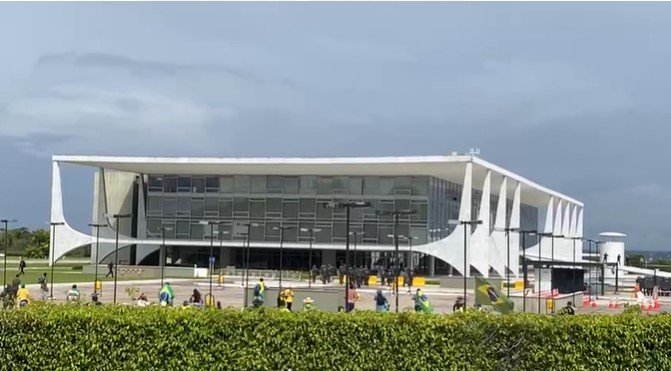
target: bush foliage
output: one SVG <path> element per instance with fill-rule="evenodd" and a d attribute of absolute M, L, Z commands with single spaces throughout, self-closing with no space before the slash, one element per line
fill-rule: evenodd
<path fill-rule="evenodd" d="M 646 316 L 634 315 L 606 316 L 542 316 L 519 314 L 500 316 L 478 312 L 454 315 L 384 314 L 361 312 L 352 314 L 311 312 L 297 314 L 271 310 L 249 311 L 114 307 L 110 306 L 94 307 L 36 305 L 27 309 L 0 312 L 0 369 L 70 370 L 321 370 L 551 370 L 670 369 L 671 315 Z"/>

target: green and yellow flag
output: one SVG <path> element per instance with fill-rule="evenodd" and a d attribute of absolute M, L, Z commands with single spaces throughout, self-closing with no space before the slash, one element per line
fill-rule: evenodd
<path fill-rule="evenodd" d="M 476 276 L 475 279 L 475 304 L 492 306 L 495 311 L 505 314 L 512 312 L 514 305 L 508 298 L 501 294 L 499 290 L 495 286 L 491 285 L 488 281 L 480 277 Z"/>

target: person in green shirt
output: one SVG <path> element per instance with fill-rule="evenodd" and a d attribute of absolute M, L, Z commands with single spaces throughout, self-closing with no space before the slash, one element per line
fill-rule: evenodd
<path fill-rule="evenodd" d="M 171 286 L 169 282 L 166 282 L 160 290 L 159 293 L 159 301 L 161 306 L 163 306 L 167 305 L 172 306 L 175 297 L 173 289 Z"/>

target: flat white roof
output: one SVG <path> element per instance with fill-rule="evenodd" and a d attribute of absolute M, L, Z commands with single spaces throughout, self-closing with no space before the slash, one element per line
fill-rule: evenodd
<path fill-rule="evenodd" d="M 53 155 L 52 161 L 142 174 L 207 175 L 223 175 L 227 174 L 250 175 L 340 175 L 381 176 L 426 175 L 448 180 L 459 184 L 463 183 L 464 169 L 467 162 L 473 161 L 473 188 L 480 189 L 487 170 L 492 170 L 492 193 L 496 194 L 504 176 L 522 184 L 522 199 L 524 203 L 540 207 L 547 205 L 547 196 L 551 195 L 568 202 L 583 207 L 582 203 L 568 196 L 542 186 L 521 176 L 474 156 L 468 155 L 433 156 L 380 157 L 288 158 L 225 158 L 203 157 L 152 157 Z M 508 197 L 512 198 L 515 186 L 508 183 Z"/>

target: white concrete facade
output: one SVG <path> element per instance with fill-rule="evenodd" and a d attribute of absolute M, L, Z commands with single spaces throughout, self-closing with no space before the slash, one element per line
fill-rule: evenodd
<path fill-rule="evenodd" d="M 519 273 L 520 237 L 518 232 L 505 229 L 520 229 L 520 208 L 523 203 L 537 208 L 539 216 L 545 213 L 542 231 L 565 236 L 555 240 L 554 257 L 555 261 L 573 261 L 573 237 L 582 237 L 584 205 L 575 199 L 537 184 L 523 177 L 474 156 L 455 155 L 451 156 L 349 158 L 166 158 L 79 156 L 53 156 L 51 222 L 64 222 L 64 226 L 56 226 L 56 242 L 52 241 L 50 254 L 57 260 L 72 249 L 93 243 L 92 259 L 100 262 L 114 252 L 116 228 L 115 221 L 105 215 L 129 212 L 128 203 L 118 202 L 135 178 L 144 174 L 253 174 L 330 175 L 431 176 L 463 185 L 459 211 L 459 221 L 471 221 L 476 212 L 473 208 L 473 189 L 482 192 L 477 217 L 484 222 L 473 229 L 460 224 L 448 235 L 439 240 L 413 246 L 413 251 L 428 254 L 445 261 L 460 273 L 470 274 L 471 266 L 484 276 L 489 276 L 490 272 L 502 276 L 509 272 L 516 277 Z M 94 182 L 98 202 L 94 204 L 93 219 L 95 223 L 106 222 L 109 226 L 100 230 L 100 252 L 95 255 L 95 229 L 86 234 L 73 229 L 64 218 L 61 185 L 61 164 L 68 164 L 93 167 L 98 169 Z M 120 246 L 137 245 L 136 262 L 131 262 L 127 253 L 120 250 L 120 262 L 133 264 L 157 249 L 161 241 L 154 238 L 147 238 L 144 206 L 138 208 L 136 238 L 130 238 L 130 229 L 123 225 L 118 229 Z M 537 245 L 529 247 L 525 253 L 529 259 L 551 260 L 549 239 L 544 239 L 541 254 Z M 166 245 L 205 246 L 210 242 L 197 240 L 167 240 Z M 358 250 L 392 251 L 395 247 L 384 245 L 360 245 Z M 344 249 L 344 244 L 315 244 L 314 249 L 335 250 Z M 254 242 L 257 247 L 279 247 L 275 242 Z M 286 248 L 308 248 L 306 243 L 285 243 Z M 498 196 L 496 207 L 490 205 L 491 196 Z M 227 245 L 242 246 L 241 241 L 228 241 Z M 402 245 L 401 250 L 405 252 L 409 248 Z M 576 254 L 576 259 L 581 260 L 581 254 Z"/>

